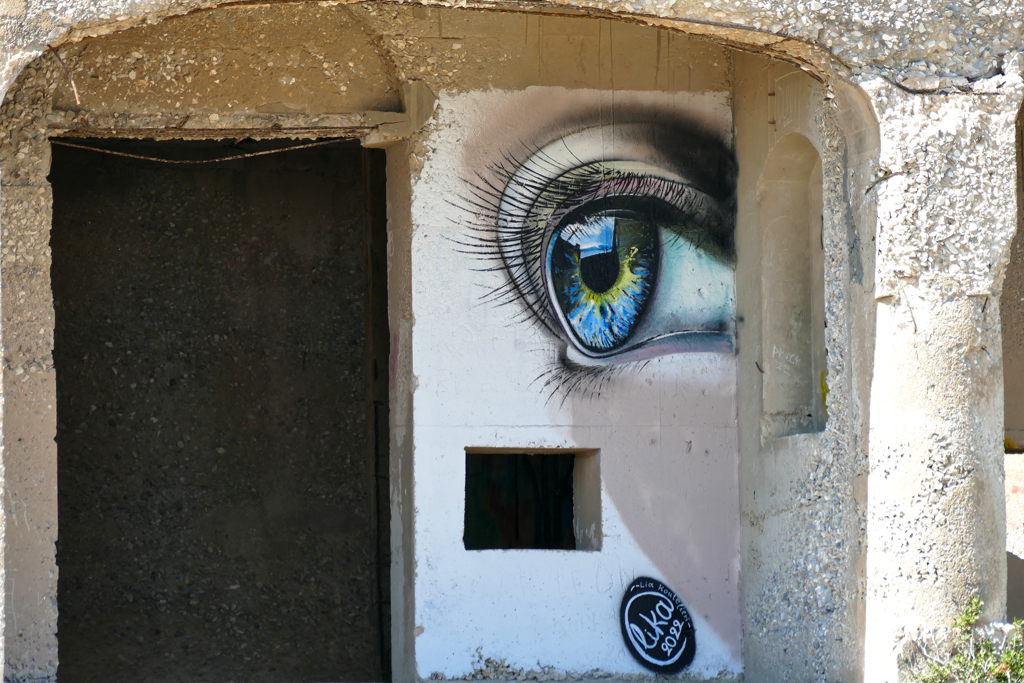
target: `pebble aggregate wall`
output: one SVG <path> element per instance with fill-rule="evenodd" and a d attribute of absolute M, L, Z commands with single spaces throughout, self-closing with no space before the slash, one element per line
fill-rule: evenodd
<path fill-rule="evenodd" d="M 860 84 L 872 99 L 881 129 L 881 150 L 875 183 L 879 197 L 877 277 L 878 296 L 896 296 L 906 282 L 915 280 L 928 289 L 948 280 L 966 295 L 986 295 L 1001 288 L 1010 242 L 1016 229 L 1016 169 L 1015 124 L 1023 88 L 1020 55 L 1007 58 L 1002 74 L 935 95 L 917 96 L 902 91 L 881 78 L 863 80 Z"/>
<path fill-rule="evenodd" d="M 781 138 L 795 133 L 808 139 L 819 153 L 824 169 L 825 298 L 828 341 L 828 421 L 824 432 L 768 440 L 762 435 L 762 375 L 756 368 L 771 360 L 768 349 L 760 349 L 761 331 L 761 299 L 772 301 L 771 283 L 750 266 L 737 272 L 742 325 L 739 352 L 741 402 L 739 415 L 743 458 L 741 476 L 745 534 L 744 587 L 747 618 L 745 634 L 745 674 L 753 680 L 814 680 L 823 677 L 855 681 L 860 656 L 858 612 L 864 608 L 856 568 L 864 551 L 863 532 L 864 497 L 855 490 L 855 482 L 866 473 L 865 420 L 855 387 L 869 381 L 870 360 L 855 352 L 858 335 L 852 328 L 853 312 L 871 298 L 870 278 L 863 278 L 864 264 L 871 264 L 871 230 L 853 221 L 851 212 L 868 200 L 863 162 L 873 150 L 870 136 L 858 138 L 853 117 L 843 121 L 829 91 L 799 72 L 757 57 L 742 56 L 737 59 L 737 150 L 741 166 L 738 250 L 752 252 L 748 262 L 760 263 L 762 226 L 756 225 L 757 205 L 753 195 L 769 153 Z M 774 644 L 789 641 L 800 631 L 800 657 Z M 846 167 L 847 174 L 831 172 Z"/>
<path fill-rule="evenodd" d="M 876 355 L 872 403 L 868 523 L 866 677 L 876 680 L 894 676 L 894 662 L 878 655 L 896 639 L 902 652 L 910 653 L 910 642 L 945 621 L 974 593 L 984 598 L 987 619 L 1002 619 L 1005 608 L 1005 503 L 990 492 L 1003 492 L 1003 401 L 998 298 L 1017 220 L 1015 124 L 1022 94 L 1019 54 L 1007 57 L 1002 74 L 976 82 L 953 94 L 918 96 L 906 93 L 879 79 L 862 82 L 879 118 L 881 148 L 875 182 L 878 194 L 878 253 L 876 259 L 876 295 L 880 300 L 877 334 L 890 348 Z"/>
<path fill-rule="evenodd" d="M 797 512 L 791 534 L 852 544 L 832 562 L 833 553 L 793 558 L 790 612 L 775 611 L 785 603 L 756 603 L 746 636 L 761 636 L 750 624 L 764 623 L 777 648 L 788 648 L 823 680 L 896 681 L 896 651 L 945 623 L 973 590 L 982 593 L 989 618 L 1000 619 L 1004 584 L 1002 486 L 1002 391 L 998 299 L 1016 221 L 1014 129 L 1023 90 L 1017 51 L 1024 48 L 1024 2 L 778 2 L 707 0 L 637 0 L 622 2 L 556 0 L 543 6 L 569 14 L 615 16 L 741 45 L 802 65 L 823 80 L 821 123 L 825 165 L 843 164 L 847 177 L 826 176 L 825 204 L 837 207 L 826 221 L 829 259 L 846 252 L 850 258 L 827 269 L 831 341 L 845 352 L 829 356 L 830 375 L 844 378 L 831 399 L 829 434 L 845 433 L 811 471 L 780 487 Z M 56 489 L 44 474 L 52 469 L 52 382 L 52 303 L 48 295 L 49 133 L 78 125 L 81 112 L 53 109 L 50 98 L 73 102 L 62 68 L 52 56 L 35 59 L 47 48 L 220 3 L 121 0 L 42 2 L 0 2 L 0 31 L 5 49 L 0 85 L 5 92 L 21 76 L 0 117 L 4 426 L 6 489 L 20 492 L 5 501 L 6 582 L 17 568 L 11 557 L 28 558 L 40 584 L 28 587 L 38 610 L 28 623 L 5 614 L 5 679 L 51 678 L 55 665 L 55 597 L 49 593 Z M 495 56 L 483 71 L 469 69 L 458 32 L 414 35 L 426 12 L 417 6 L 352 5 L 351 13 L 383 37 L 395 84 L 420 77 L 434 89 L 488 87 L 503 60 Z M 280 115 L 289 126 L 316 125 L 299 113 L 253 112 L 250 122 L 224 119 L 227 105 L 204 110 L 204 128 L 263 127 Z M 161 113 L 141 123 L 112 110 L 89 124 L 98 128 L 171 127 L 181 120 Z M 399 339 L 394 356 L 399 368 L 408 367 L 409 309 L 393 296 L 392 329 Z M 422 137 L 390 151 L 392 173 L 415 177 Z M 411 449 L 412 418 L 397 401 L 393 450 Z M 867 644 L 835 645 L 837 633 L 864 640 L 864 617 L 831 608 L 826 591 L 867 614 Z M 397 551 L 408 540 L 411 497 L 405 496 L 391 534 Z M 394 646 L 400 662 L 411 662 L 414 635 L 399 633 Z M 141 80 L 142 66 L 112 65 L 131 82 Z M 399 373 L 391 378 L 400 399 L 415 379 Z M 538 3 L 491 3 L 485 6 L 537 12 Z M 406 495 L 410 472 L 392 472 L 393 488 Z M 481 674 L 509 675 L 499 664 L 481 664 Z M 391 268 L 395 283 L 408 276 L 400 259 Z M 376 110 L 395 111 L 398 103 L 391 94 Z M 865 296 L 851 296 L 850 282 L 863 283 Z M 879 126 L 873 154 L 869 119 Z M 396 678 L 408 680 L 411 671 L 396 666 Z M 395 623 L 401 622 L 403 608 L 395 598 Z M 401 248 L 403 236 L 393 234 L 392 247 Z M 18 535 L 25 525 L 37 528 L 35 534 Z M 18 462 L 18 478 L 11 479 L 11 462 Z"/>
<path fill-rule="evenodd" d="M 946 83 L 962 86 L 968 80 L 995 74 L 1000 69 L 1000 56 L 1024 44 L 1024 2 L 990 0 L 968 3 L 943 1 L 876 3 L 869 2 L 811 1 L 764 2 L 755 0 L 631 0 L 616 2 L 557 0 L 550 5 L 646 19 L 661 19 L 758 33 L 741 42 L 758 42 L 784 49 L 783 41 L 800 41 L 832 55 L 852 68 L 877 69 L 910 89 L 933 89 Z M 7 51 L 5 80 L 8 84 L 19 68 L 50 44 L 70 34 L 77 36 L 149 21 L 155 18 L 221 4 L 202 0 L 101 0 L 92 2 L 4 0 L 0 6 L 1 30 Z M 442 6 L 473 6 L 464 0 L 433 3 Z M 529 7 L 532 3 L 507 4 L 511 7 Z"/>

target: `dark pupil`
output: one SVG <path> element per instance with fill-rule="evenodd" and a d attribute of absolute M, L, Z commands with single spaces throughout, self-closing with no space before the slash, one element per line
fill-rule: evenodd
<path fill-rule="evenodd" d="M 555 304 L 564 315 L 568 330 L 585 350 L 603 353 L 619 348 L 626 343 L 644 312 L 655 285 L 659 260 L 660 226 L 657 216 L 643 204 L 633 210 L 634 198 L 612 197 L 604 200 L 587 203 L 566 217 L 557 227 L 549 246 L 545 265 Z"/>
<path fill-rule="evenodd" d="M 591 255 L 581 259 L 580 264 L 580 275 L 583 282 L 591 291 L 600 294 L 609 290 L 619 278 L 621 262 L 616 248 L 612 247 L 609 251 Z"/>

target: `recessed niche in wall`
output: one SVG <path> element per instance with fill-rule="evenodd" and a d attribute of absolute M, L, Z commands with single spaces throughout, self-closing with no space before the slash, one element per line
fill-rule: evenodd
<path fill-rule="evenodd" d="M 808 139 L 801 135 L 793 133 L 782 138 L 771 151 L 758 186 L 758 196 L 762 244 L 762 300 L 763 398 L 762 439 L 823 430 L 827 416 L 825 401 L 827 390 L 824 299 L 824 257 L 822 227 L 822 168 L 819 155 Z"/>
<path fill-rule="evenodd" d="M 500 449 L 466 449 L 464 541 L 466 550 L 516 549 L 599 550 L 601 545 L 600 475 L 597 451 L 511 451 Z"/>

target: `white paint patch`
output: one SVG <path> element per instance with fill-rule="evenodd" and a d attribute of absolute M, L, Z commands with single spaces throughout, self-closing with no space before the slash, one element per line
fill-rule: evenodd
<path fill-rule="evenodd" d="M 415 640 L 417 673 L 424 678 L 436 672 L 452 677 L 468 675 L 484 657 L 503 661 L 515 668 L 551 667 L 560 672 L 602 671 L 619 674 L 649 674 L 627 653 L 618 622 L 619 601 L 633 577 L 647 575 L 666 581 L 683 599 L 696 625 L 697 655 L 687 672 L 708 677 L 741 671 L 738 468 L 734 355 L 707 353 L 678 354 L 626 365 L 603 379 L 599 390 L 563 396 L 544 387 L 544 377 L 556 366 L 560 341 L 546 330 L 523 319 L 521 307 L 483 302 L 480 297 L 503 283 L 503 271 L 480 272 L 489 264 L 459 250 L 469 216 L 454 205 L 469 189 L 463 181 L 522 148 L 538 149 L 601 107 L 632 105 L 674 107 L 726 136 L 732 128 L 728 94 L 609 93 L 535 87 L 519 93 L 481 92 L 441 97 L 423 171 L 413 191 L 413 372 L 419 381 L 414 394 L 416 541 L 415 624 L 424 630 Z M 600 551 L 507 550 L 465 551 L 463 544 L 466 447 L 600 449 L 603 544 Z"/>

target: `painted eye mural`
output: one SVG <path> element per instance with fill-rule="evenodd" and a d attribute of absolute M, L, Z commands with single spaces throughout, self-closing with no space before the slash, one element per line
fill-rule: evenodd
<path fill-rule="evenodd" d="M 681 352 L 733 352 L 735 325 L 735 158 L 725 143 L 697 127 L 669 121 L 623 123 L 585 128 L 543 146 L 521 160 L 510 157 L 477 182 L 464 202 L 476 215 L 472 240 L 461 242 L 474 255 L 493 262 L 505 275 L 505 283 L 490 295 L 497 301 L 522 304 L 528 316 L 565 342 L 565 354 L 553 379 L 564 385 L 566 370 L 592 376 L 612 367 Z M 583 383 L 569 381 L 570 389 Z"/>

